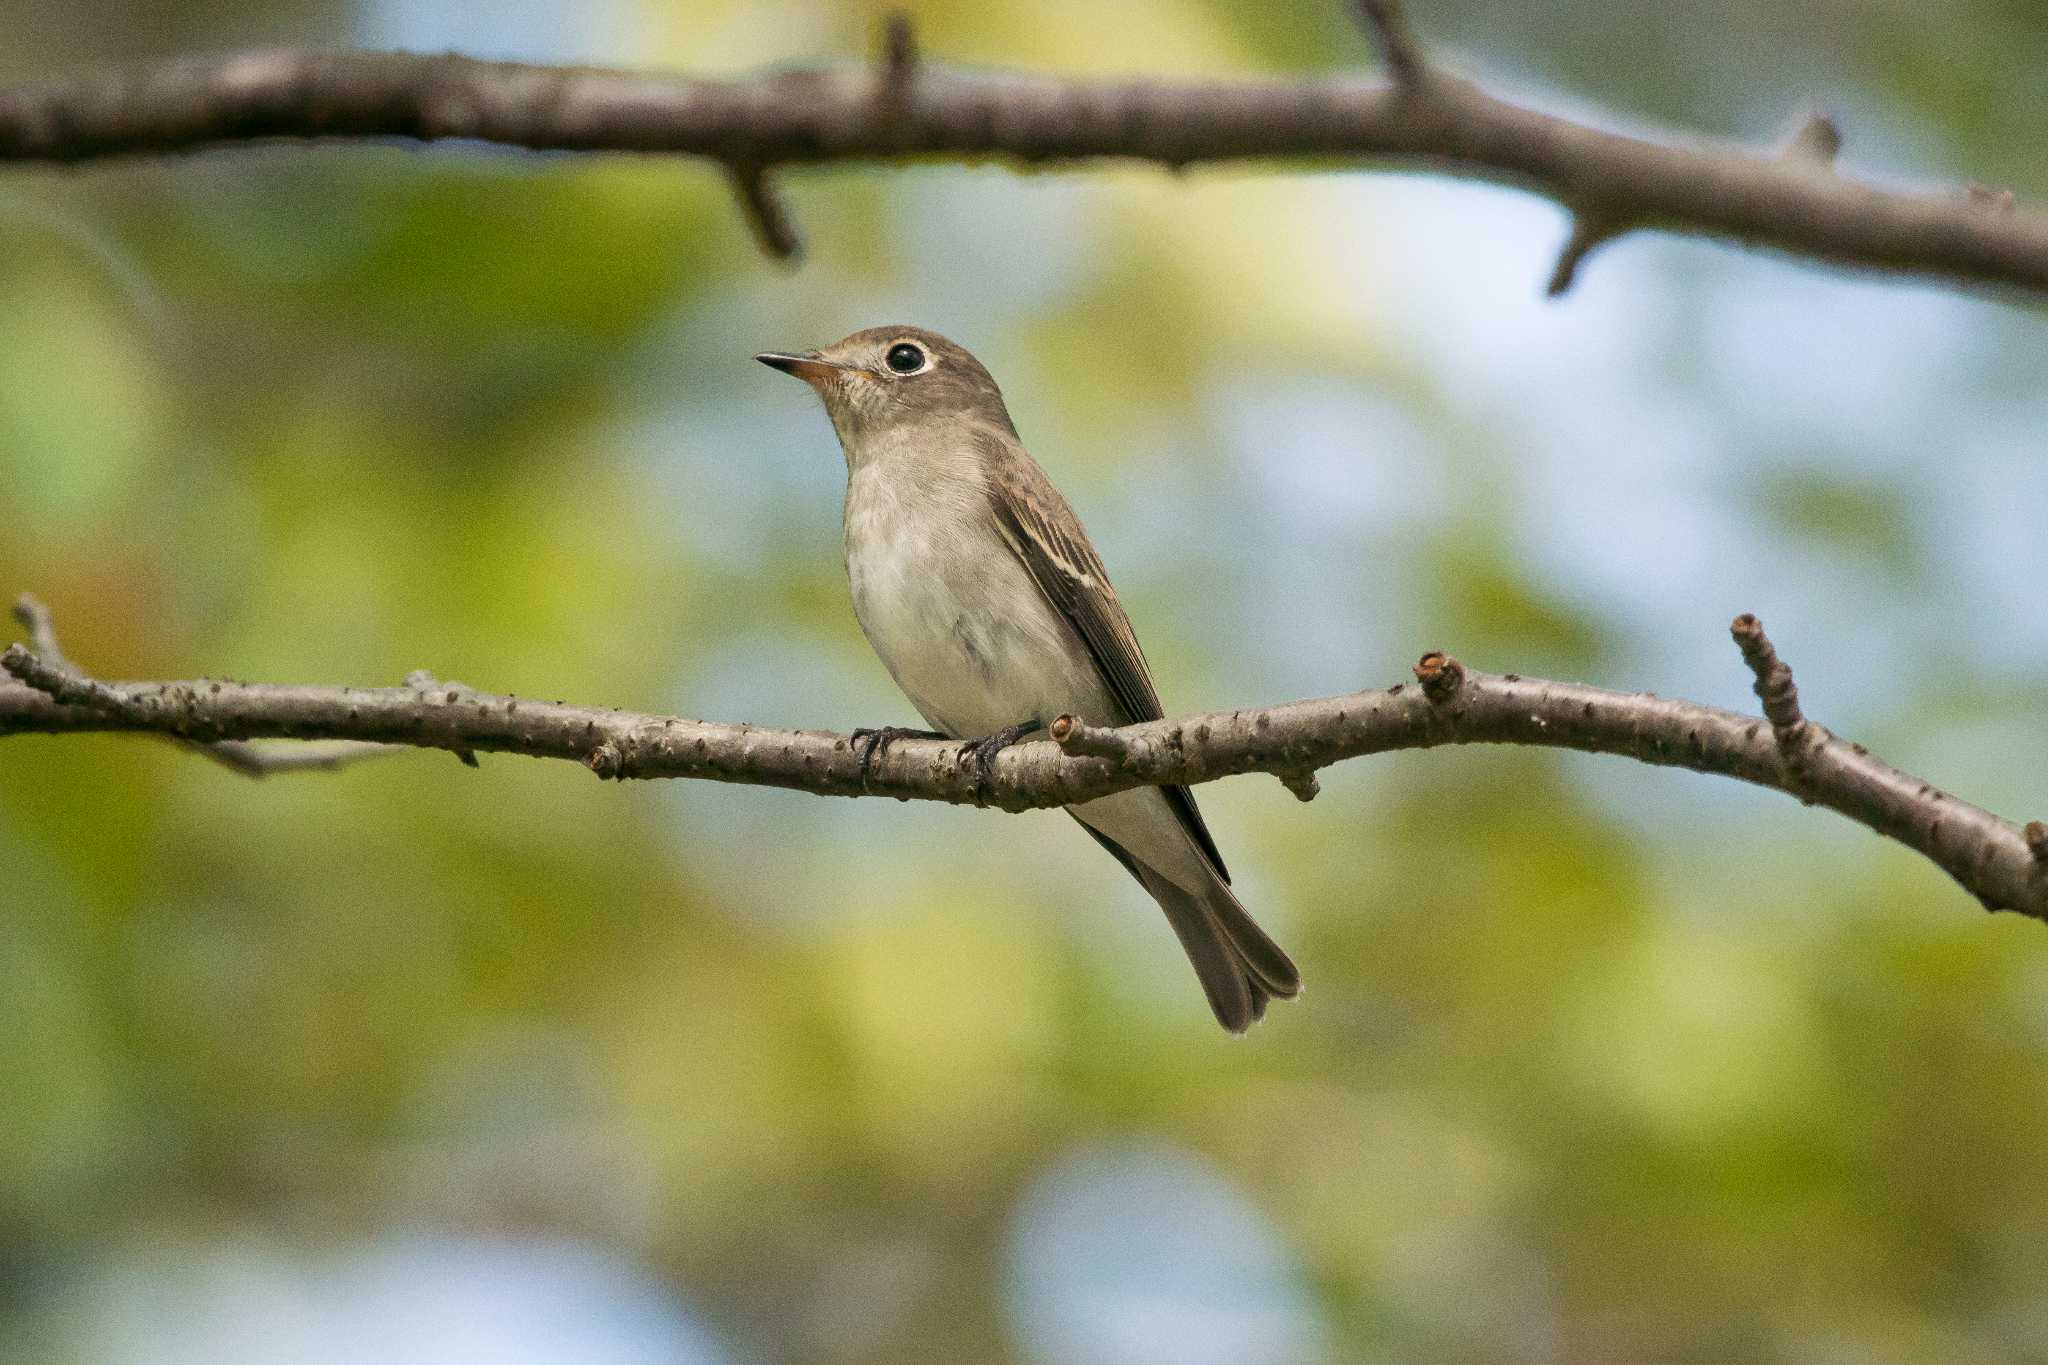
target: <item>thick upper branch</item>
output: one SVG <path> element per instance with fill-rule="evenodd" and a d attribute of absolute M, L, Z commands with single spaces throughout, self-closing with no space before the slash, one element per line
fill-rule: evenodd
<path fill-rule="evenodd" d="M 1007 74 L 969 76 L 914 60 L 906 40 L 879 69 L 779 70 L 735 81 L 381 53 L 322 55 L 276 52 L 177 61 L 0 91 L 0 160 L 68 162 L 277 138 L 468 138 L 527 148 L 689 154 L 713 159 L 755 177 L 777 163 L 999 156 L 1026 163 L 1124 157 L 1177 167 L 1217 160 L 1267 159 L 1389 163 L 1511 183 L 1553 197 L 1603 234 L 1642 226 L 1727 239 L 1843 265 L 2048 292 L 2048 215 L 1963 192 L 1919 195 L 1844 179 L 1824 158 L 1701 144 L 1677 145 L 1609 132 L 1505 101 L 1470 83 L 1432 71 L 1425 80 L 1397 62 L 1393 85 L 1350 80 L 1213 82 L 1051 80 Z"/>
<path fill-rule="evenodd" d="M 261 685 L 230 682 L 100 683 L 48 665 L 18 644 L 0 658 L 15 683 L 0 682 L 0 733 L 144 730 L 202 742 L 259 738 L 336 739 L 573 759 L 611 777 L 691 777 L 792 788 L 825 795 L 873 794 L 965 804 L 985 799 L 1009 809 L 1067 805 L 1146 784 L 1197 783 L 1251 770 L 1300 776 L 1347 757 L 1449 744 L 1498 743 L 1574 749 L 1733 777 L 1830 807 L 1932 858 L 1987 905 L 2048 918 L 2048 863 L 2020 826 L 1945 794 L 1811 725 L 1795 787 L 1771 725 L 1762 718 L 1654 696 L 1469 671 L 1439 653 L 1417 666 L 1419 683 L 1258 709 L 1215 713 L 1107 730 L 1064 718 L 1052 728 L 1058 741 L 1027 742 L 1001 752 L 985 792 L 957 743 L 902 739 L 878 754 L 864 776 L 859 748 L 845 735 L 714 723 L 496 696 L 445 683 L 381 689 Z"/>

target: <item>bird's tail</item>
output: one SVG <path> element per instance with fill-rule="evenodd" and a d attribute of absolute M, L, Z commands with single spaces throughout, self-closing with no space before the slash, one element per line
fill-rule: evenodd
<path fill-rule="evenodd" d="M 1161 907 L 1194 968 L 1217 1020 L 1231 1033 L 1242 1033 L 1262 1017 L 1271 998 L 1292 998 L 1300 992 L 1300 974 L 1286 953 L 1264 932 L 1238 900 L 1212 860 L 1191 845 L 1189 851 L 1199 862 L 1202 890 L 1193 893 L 1135 857 L 1130 851 L 1069 809 L 1088 834 L 1119 861 Z"/>
<path fill-rule="evenodd" d="M 1147 866 L 1136 870 L 1140 882 L 1160 905 L 1195 970 L 1217 1020 L 1232 1033 L 1241 1033 L 1262 1017 L 1271 998 L 1291 998 L 1300 992 L 1300 975 L 1286 953 L 1259 927 L 1221 878 L 1212 878 L 1202 894 L 1190 893 Z"/>

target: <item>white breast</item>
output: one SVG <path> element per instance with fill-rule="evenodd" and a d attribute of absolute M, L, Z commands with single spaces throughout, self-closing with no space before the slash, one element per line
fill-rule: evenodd
<path fill-rule="evenodd" d="M 958 738 L 976 737 L 1025 720 L 1049 721 L 1063 710 L 1089 714 L 1101 707 L 1092 668 L 1079 668 L 1063 624 L 994 530 L 984 486 L 966 463 L 956 470 L 909 472 L 899 456 L 867 460 L 850 474 L 845 519 L 846 560 L 856 615 L 868 640 L 906 695 L 933 727 Z"/>

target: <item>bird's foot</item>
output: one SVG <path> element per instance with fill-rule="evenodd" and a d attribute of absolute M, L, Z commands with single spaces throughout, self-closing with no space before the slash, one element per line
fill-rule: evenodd
<path fill-rule="evenodd" d="M 993 777 L 993 767 L 996 756 L 1002 751 L 1043 728 L 1040 722 L 1034 719 L 1008 726 L 965 745 L 961 752 L 962 761 L 972 759 L 976 769 L 976 792 L 978 804 L 986 804 Z"/>
<path fill-rule="evenodd" d="M 859 774 L 863 791 L 868 790 L 871 766 L 874 760 L 884 752 L 890 744 L 900 739 L 945 739 L 949 737 L 935 731 L 895 726 L 865 727 L 853 729 L 851 736 L 853 744 L 859 751 Z"/>

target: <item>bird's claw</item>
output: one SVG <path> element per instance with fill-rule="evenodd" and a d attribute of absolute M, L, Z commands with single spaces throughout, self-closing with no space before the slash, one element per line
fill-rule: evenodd
<path fill-rule="evenodd" d="M 961 756 L 963 761 L 971 759 L 976 767 L 976 795 L 978 804 L 986 804 L 992 784 L 994 761 L 1000 752 L 1042 728 L 1040 721 L 1030 720 L 1009 726 L 962 746 Z"/>
<path fill-rule="evenodd" d="M 897 726 L 855 728 L 850 738 L 859 752 L 859 773 L 862 790 L 868 790 L 872 763 L 896 740 L 909 738 L 940 739 L 948 738 L 938 732 Z"/>

